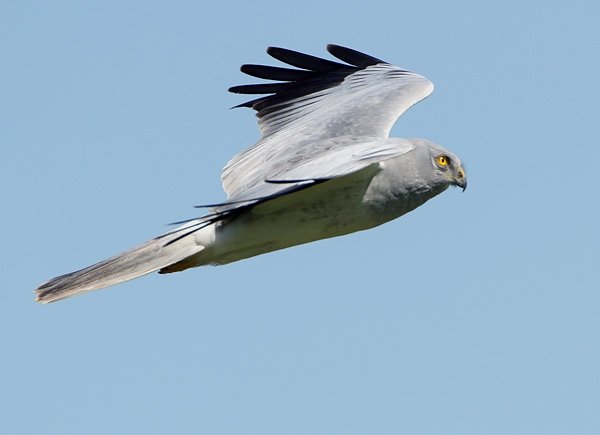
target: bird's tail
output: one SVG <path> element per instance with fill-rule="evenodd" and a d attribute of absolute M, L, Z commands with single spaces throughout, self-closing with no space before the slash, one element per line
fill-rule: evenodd
<path fill-rule="evenodd" d="M 191 226 L 187 225 L 166 235 L 158 237 L 130 250 L 75 272 L 70 273 L 56 277 L 41 285 L 35 291 L 37 295 L 36 301 L 43 303 L 48 303 L 110 286 L 142 276 L 160 269 L 182 260 L 203 250 L 204 246 L 198 242 L 195 232 L 185 230 Z"/>

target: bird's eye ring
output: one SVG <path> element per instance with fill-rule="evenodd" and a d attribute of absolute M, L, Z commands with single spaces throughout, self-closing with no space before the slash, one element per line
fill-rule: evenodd
<path fill-rule="evenodd" d="M 445 167 L 448 165 L 449 159 L 447 156 L 444 155 L 440 155 L 436 157 L 436 163 L 441 167 Z"/>

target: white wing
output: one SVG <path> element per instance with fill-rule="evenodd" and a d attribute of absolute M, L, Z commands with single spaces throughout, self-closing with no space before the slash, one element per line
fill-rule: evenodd
<path fill-rule="evenodd" d="M 313 157 L 288 164 L 280 168 L 272 167 L 272 172 L 266 173 L 262 182 L 240 192 L 222 204 L 214 204 L 206 207 L 214 207 L 214 211 L 218 213 L 229 212 L 261 203 L 278 196 L 298 191 L 323 182 L 357 172 L 367 167 L 372 166 L 376 173 L 379 169 L 379 163 L 389 159 L 401 156 L 411 151 L 415 147 L 410 141 L 399 139 L 382 141 L 377 139 L 373 139 L 369 141 L 358 141 L 353 138 L 342 137 L 325 140 L 313 148 Z"/>
<path fill-rule="evenodd" d="M 231 159 L 223 170 L 222 176 L 223 186 L 230 200 L 236 200 L 252 191 L 263 190 L 259 186 L 276 173 L 283 174 L 293 168 L 298 175 L 298 167 L 311 168 L 312 173 L 303 173 L 302 179 L 317 179 L 327 177 L 332 160 L 323 156 L 335 152 L 335 147 L 367 142 L 376 149 L 384 143 L 395 120 L 410 107 L 426 97 L 433 91 L 433 84 L 423 77 L 357 51 L 335 45 L 328 45 L 327 50 L 346 64 L 331 61 L 285 49 L 271 47 L 266 51 L 275 58 L 300 69 L 295 69 L 256 65 L 243 65 L 241 71 L 250 75 L 282 82 L 231 87 L 230 92 L 246 94 L 272 94 L 242 104 L 237 107 L 252 107 L 257 111 L 258 121 L 262 136 L 258 143 Z M 344 138 L 332 146 L 331 139 Z M 341 153 L 351 160 L 353 153 Z M 368 153 L 368 149 L 363 146 L 361 152 Z M 320 165 L 308 163 L 319 161 Z"/>

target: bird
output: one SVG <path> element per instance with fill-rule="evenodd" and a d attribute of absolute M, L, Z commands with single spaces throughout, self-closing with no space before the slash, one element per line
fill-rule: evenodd
<path fill-rule="evenodd" d="M 230 87 L 232 93 L 253 96 L 239 106 L 255 110 L 261 135 L 257 143 L 231 158 L 222 171 L 221 181 L 228 198 L 221 203 L 206 205 L 207 213 L 200 217 L 178 222 L 176 227 L 132 249 L 77 271 L 58 276 L 40 285 L 35 291 L 37 302 L 48 303 L 111 286 L 154 272 L 166 274 L 204 265 L 221 265 L 302 244 L 373 228 L 408 213 L 452 186 L 466 189 L 467 179 L 461 160 L 452 152 L 426 139 L 390 138 L 389 133 L 394 123 L 408 109 L 431 94 L 435 86 L 427 78 L 369 55 L 341 45 L 329 44 L 325 49 L 337 60 L 331 60 L 280 47 L 269 47 L 266 53 L 287 66 L 243 64 L 240 72 L 267 82 Z"/>

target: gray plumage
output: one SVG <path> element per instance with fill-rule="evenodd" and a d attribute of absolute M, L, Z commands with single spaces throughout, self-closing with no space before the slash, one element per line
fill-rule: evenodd
<path fill-rule="evenodd" d="M 427 140 L 388 138 L 389 131 L 399 116 L 433 91 L 433 85 L 426 78 L 354 50 L 329 44 L 327 50 L 345 64 L 271 46 L 267 51 L 275 58 L 300 69 L 244 64 L 242 71 L 253 76 L 282 82 L 232 87 L 229 91 L 244 94 L 271 94 L 240 104 L 256 110 L 262 137 L 256 144 L 231 159 L 222 172 L 222 180 L 228 201 L 213 206 L 210 214 L 184 222 L 181 226 L 131 250 L 78 271 L 57 277 L 43 284 L 36 290 L 38 301 L 46 303 L 120 283 L 151 272 L 168 273 L 208 264 L 224 264 L 292 246 L 372 228 L 409 212 L 453 185 L 466 188 L 466 177 L 459 158 L 449 151 Z"/>

